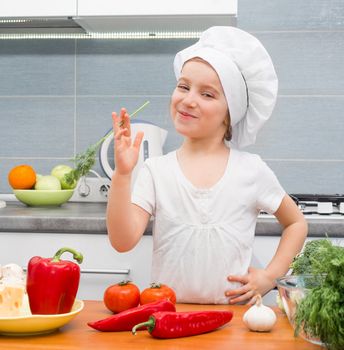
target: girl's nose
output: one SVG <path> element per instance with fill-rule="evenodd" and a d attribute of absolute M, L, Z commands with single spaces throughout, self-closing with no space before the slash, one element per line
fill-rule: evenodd
<path fill-rule="evenodd" d="M 183 99 L 183 103 L 187 106 L 192 107 L 196 107 L 197 103 L 196 101 L 195 94 L 189 91 L 184 97 Z"/>

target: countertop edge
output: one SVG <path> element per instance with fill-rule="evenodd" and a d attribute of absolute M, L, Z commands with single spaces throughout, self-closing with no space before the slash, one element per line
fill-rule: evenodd
<path fill-rule="evenodd" d="M 71 219 L 61 218 L 46 219 L 48 218 L 25 218 L 22 220 L 13 220 L 13 218 L 0 218 L 0 232 L 16 232 L 39 233 L 50 233 L 93 234 L 107 234 L 107 231 L 105 219 L 75 218 Z M 334 221 L 329 222 L 309 222 L 309 232 L 308 237 L 326 237 L 324 236 L 343 238 L 344 236 L 344 222 Z M 261 222 L 258 220 L 255 233 L 256 236 L 281 236 L 282 229 L 278 222 L 269 221 Z M 150 227 L 145 231 L 144 235 L 152 235 L 152 231 Z"/>
<path fill-rule="evenodd" d="M 0 232 L 53 233 L 92 234 L 107 234 L 106 219 L 106 203 L 77 203 L 67 203 L 61 207 L 55 208 L 47 208 L 27 207 L 19 203 L 8 203 L 8 207 L 0 209 Z M 323 237 L 327 236 L 335 238 L 344 238 L 344 216 L 321 216 L 305 216 L 308 223 L 309 229 L 308 237 Z M 280 236 L 282 232 L 282 228 L 274 216 L 262 214 L 258 218 L 255 233 L 256 236 Z M 152 223 L 146 229 L 145 235 L 152 235 Z"/>

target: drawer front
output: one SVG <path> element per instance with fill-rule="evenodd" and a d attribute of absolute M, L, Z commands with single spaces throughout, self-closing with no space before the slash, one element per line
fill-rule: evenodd
<path fill-rule="evenodd" d="M 264 268 L 268 265 L 275 253 L 277 249 L 280 239 L 280 237 L 270 236 L 256 236 L 255 238 L 252 258 L 251 265 L 258 268 Z M 332 244 L 344 246 L 344 238 L 331 238 Z M 319 237 L 307 237 L 306 242 L 311 240 L 320 239 Z"/>

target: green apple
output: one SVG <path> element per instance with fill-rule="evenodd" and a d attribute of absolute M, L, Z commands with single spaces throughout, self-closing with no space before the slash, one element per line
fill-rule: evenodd
<path fill-rule="evenodd" d="M 59 179 L 54 176 L 50 175 L 46 175 L 38 178 L 37 182 L 36 180 L 35 189 L 38 190 L 61 190 L 61 184 L 59 180 Z"/>
<path fill-rule="evenodd" d="M 68 184 L 67 183 L 65 179 L 65 175 L 69 173 L 73 170 L 70 166 L 61 164 L 54 167 L 51 172 L 51 175 L 54 176 L 59 179 L 62 189 L 73 189 L 76 187 L 77 183 L 77 181 L 74 181 L 72 185 Z"/>

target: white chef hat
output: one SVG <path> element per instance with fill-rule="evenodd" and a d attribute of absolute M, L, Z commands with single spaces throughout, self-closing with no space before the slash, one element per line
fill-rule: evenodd
<path fill-rule="evenodd" d="M 179 79 L 184 63 L 193 57 L 199 57 L 205 60 L 214 68 L 218 75 L 224 91 L 230 113 L 232 130 L 232 137 L 231 144 L 235 147 L 241 148 L 254 143 L 258 132 L 271 115 L 276 101 L 278 86 L 278 79 L 271 58 L 259 40 L 250 34 L 235 27 L 217 26 L 210 28 L 203 32 L 198 42 L 191 46 L 177 53 L 174 60 L 174 69 L 177 80 Z"/>

